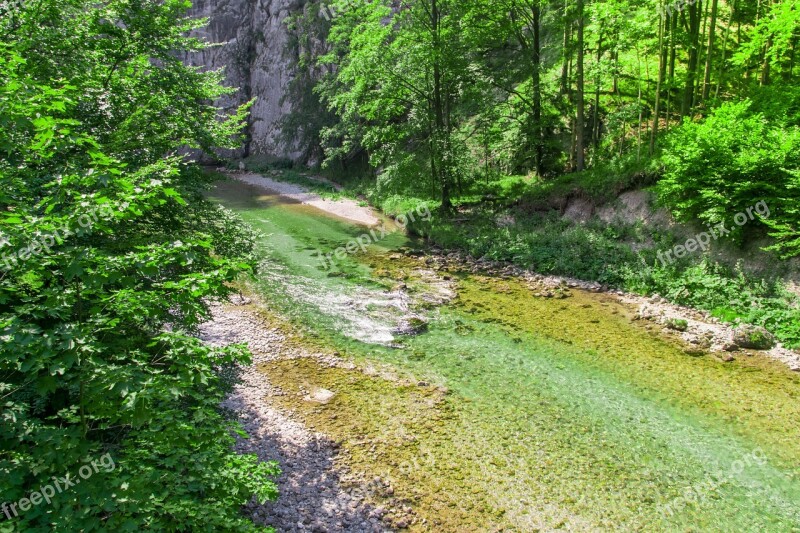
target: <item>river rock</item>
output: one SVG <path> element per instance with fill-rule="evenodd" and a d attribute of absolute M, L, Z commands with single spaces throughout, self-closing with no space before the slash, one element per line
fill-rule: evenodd
<path fill-rule="evenodd" d="M 405 335 L 418 335 L 424 333 L 428 328 L 428 323 L 420 317 L 409 317 L 403 321 L 399 327 L 395 331 L 396 334 Z"/>
<path fill-rule="evenodd" d="M 307 400 L 318 403 L 325 404 L 332 400 L 335 395 L 335 392 L 322 388 L 317 389 L 307 396 Z"/>
<path fill-rule="evenodd" d="M 751 325 L 741 325 L 734 330 L 733 335 L 733 343 L 740 347 L 745 349 L 768 350 L 774 347 L 776 343 L 775 337 L 768 331 L 762 327 Z"/>

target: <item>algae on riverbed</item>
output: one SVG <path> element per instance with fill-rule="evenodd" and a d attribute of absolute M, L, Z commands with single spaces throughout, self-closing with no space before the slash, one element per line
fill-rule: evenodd
<path fill-rule="evenodd" d="M 428 524 L 416 523 L 413 528 L 450 531 L 503 528 L 510 530 L 680 529 L 789 531 L 799 528 L 800 386 L 798 377 L 777 364 L 756 356 L 725 364 L 711 357 L 690 357 L 683 346 L 632 321 L 631 313 L 611 296 L 575 291 L 566 299 L 538 298 L 522 281 L 452 272 L 432 275 L 457 280 L 457 300 L 445 305 L 429 305 L 427 333 L 400 337 L 391 330 L 392 320 L 429 290 L 431 271 L 422 259 L 395 256 L 388 251 L 406 241 L 397 235 L 366 253 L 346 257 L 332 277 L 311 263 L 312 250 L 340 246 L 360 230 L 316 213 L 277 203 L 261 204 L 252 199 L 245 205 L 230 202 L 252 225 L 270 234 L 265 253 L 271 265 L 255 286 L 274 309 L 288 318 L 316 345 L 341 352 L 365 366 L 374 361 L 449 390 L 444 397 L 433 388 L 399 384 L 352 370 L 321 368 L 310 362 L 277 363 L 263 370 L 290 395 L 272 399 L 343 443 L 353 468 L 387 479 L 398 498 L 406 500 Z M 329 389 L 337 394 L 324 405 L 304 401 L 299 386 Z M 697 504 L 668 507 L 697 486 L 703 497 Z M 723 483 L 707 483 L 719 470 L 727 474 Z M 755 453 L 767 460 L 737 466 Z"/>

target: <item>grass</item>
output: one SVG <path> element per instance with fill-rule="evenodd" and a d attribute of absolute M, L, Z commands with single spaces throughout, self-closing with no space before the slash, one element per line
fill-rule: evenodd
<path fill-rule="evenodd" d="M 662 266 L 656 257 L 656 250 L 669 248 L 675 240 L 674 235 L 640 225 L 607 224 L 597 220 L 580 225 L 563 219 L 555 213 L 535 213 L 509 212 L 513 223 L 498 228 L 496 216 L 479 210 L 458 220 L 435 218 L 423 232 L 435 243 L 445 248 L 455 248 L 465 250 L 474 257 L 507 262 L 544 274 L 557 275 L 598 282 L 614 288 L 645 295 L 659 294 L 674 303 L 707 311 L 727 322 L 745 322 L 766 327 L 789 347 L 800 347 L 800 299 L 786 290 L 785 285 L 777 275 L 763 277 L 747 271 L 741 264 L 728 265 L 713 261 L 702 255 L 688 257 L 672 265 Z"/>

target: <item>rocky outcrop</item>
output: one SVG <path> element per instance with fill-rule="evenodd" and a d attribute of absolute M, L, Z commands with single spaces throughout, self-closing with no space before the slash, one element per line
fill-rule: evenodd
<path fill-rule="evenodd" d="M 251 110 L 246 142 L 242 149 L 221 155 L 237 157 L 264 155 L 296 160 L 303 155 L 296 142 L 284 142 L 280 134 L 280 120 L 291 111 L 291 103 L 285 97 L 296 71 L 297 53 L 289 45 L 291 36 L 285 22 L 288 16 L 302 11 L 308 0 L 196 0 L 191 11 L 192 16 L 209 18 L 209 24 L 196 32 L 197 37 L 218 45 L 189 55 L 184 59 L 190 64 L 211 69 L 225 69 L 225 86 L 238 87 L 237 92 L 224 98 L 220 104 L 227 109 L 232 109 L 254 97 L 258 98 Z"/>

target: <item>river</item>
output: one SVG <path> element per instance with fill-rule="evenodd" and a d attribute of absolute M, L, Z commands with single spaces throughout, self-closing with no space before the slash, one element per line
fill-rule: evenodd
<path fill-rule="evenodd" d="M 219 183 L 211 195 L 265 235 L 259 246 L 264 259 L 252 289 L 312 345 L 358 362 L 357 369 L 323 368 L 313 361 L 273 363 L 262 370 L 285 390 L 333 390 L 336 396 L 326 404 L 302 402 L 293 394 L 271 399 L 337 440 L 349 451 L 349 468 L 390 480 L 393 496 L 406 502 L 422 520 L 412 530 L 454 531 L 617 530 L 666 531 L 800 531 L 800 377 L 780 364 L 755 355 L 727 363 L 710 356 L 690 356 L 682 345 L 634 318 L 632 310 L 612 295 L 571 289 L 561 298 L 541 297 L 525 280 L 444 267 L 424 254 L 424 246 L 394 228 L 365 251 L 358 250 L 325 265 L 320 257 L 367 233 L 367 229 L 240 183 Z M 376 491 L 370 495 L 378 500 L 386 495 Z M 420 334 L 405 334 L 416 326 Z"/>

